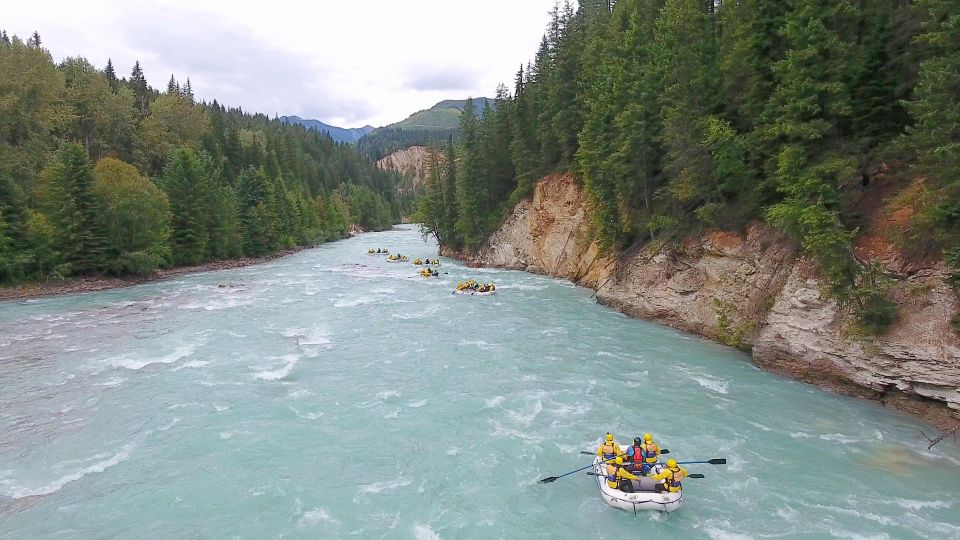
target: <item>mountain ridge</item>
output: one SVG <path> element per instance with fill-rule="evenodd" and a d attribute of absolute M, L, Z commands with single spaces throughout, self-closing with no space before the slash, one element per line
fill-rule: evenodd
<path fill-rule="evenodd" d="M 296 125 L 300 125 L 309 130 L 313 130 L 326 133 L 337 142 L 355 143 L 364 136 L 375 130 L 373 126 L 367 125 L 360 128 L 344 128 L 330 125 L 318 120 L 310 119 L 304 119 L 294 115 L 279 117 L 280 121 L 286 124 Z"/>

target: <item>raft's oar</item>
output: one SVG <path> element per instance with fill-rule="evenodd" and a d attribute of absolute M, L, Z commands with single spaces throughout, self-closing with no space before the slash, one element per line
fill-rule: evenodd
<path fill-rule="evenodd" d="M 702 479 L 706 477 L 702 474 L 697 473 L 695 474 L 690 474 L 684 477 L 684 479 L 689 478 Z M 605 475 L 592 472 L 588 472 L 585 474 L 592 476 L 607 476 Z"/>
<path fill-rule="evenodd" d="M 551 483 L 562 477 L 568 476 L 575 473 L 594 466 L 592 462 L 591 464 L 569 472 L 561 475 L 548 477 L 544 478 L 539 481 L 541 483 Z M 613 461 L 613 458 L 608 460 L 604 460 L 605 463 L 609 463 Z M 616 456 L 619 457 L 624 457 L 622 456 Z"/>
<path fill-rule="evenodd" d="M 710 460 L 704 461 L 682 461 L 676 463 L 680 464 L 701 464 L 722 465 L 727 464 L 727 460 L 724 458 L 715 458 Z M 665 465 L 662 462 L 661 465 Z"/>
<path fill-rule="evenodd" d="M 581 451 L 580 453 L 584 455 L 597 456 L 596 452 Z M 660 449 L 660 454 L 668 454 L 671 452 L 667 449 L 662 449 L 661 451 Z M 625 453 L 624 456 L 626 455 Z"/>

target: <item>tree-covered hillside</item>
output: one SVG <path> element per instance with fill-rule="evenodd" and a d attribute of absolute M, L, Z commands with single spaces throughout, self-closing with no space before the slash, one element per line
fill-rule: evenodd
<path fill-rule="evenodd" d="M 119 78 L 111 61 L 101 70 L 82 58 L 69 58 L 56 65 L 36 33 L 26 41 L 0 31 L 0 283 L 59 278 L 74 275 L 148 273 L 157 268 L 251 255 L 260 256 L 285 248 L 341 237 L 353 223 L 368 229 L 386 229 L 410 208 L 396 195 L 396 175 L 379 170 L 348 146 L 334 142 L 330 136 L 218 104 L 195 102 L 189 78 L 182 85 L 172 77 L 164 92 L 149 87 L 138 62 L 128 78 Z"/>
<path fill-rule="evenodd" d="M 903 249 L 929 257 L 943 253 L 960 283 L 960 3 L 950 0 L 780 0 L 582 0 L 576 10 L 569 3 L 556 9 L 534 60 L 517 72 L 512 91 L 500 87 L 495 112 L 477 117 L 469 105 L 460 122 L 460 140 L 445 151 L 458 157 L 430 179 L 428 195 L 421 200 L 419 218 L 448 247 L 475 250 L 513 204 L 530 193 L 533 182 L 548 172 L 571 171 L 581 177 L 591 202 L 594 235 L 602 247 L 615 250 L 651 241 L 667 242 L 706 228 L 739 228 L 754 220 L 765 220 L 788 232 L 802 252 L 818 263 L 833 298 L 854 308 L 867 331 L 880 332 L 897 314 L 887 298 L 882 269 L 858 260 L 852 247 L 860 222 L 853 201 L 870 190 L 877 173 L 922 179 L 921 188 L 903 204 L 913 218 L 899 239 Z"/>
<path fill-rule="evenodd" d="M 358 149 L 376 160 L 378 160 L 396 151 L 413 146 L 435 146 L 440 144 L 451 136 L 456 138 L 461 114 L 468 100 L 445 100 L 428 109 L 418 111 L 402 121 L 377 129 L 367 134 L 358 141 Z M 473 102 L 483 107 L 488 103 L 492 106 L 494 101 L 487 98 L 479 98 Z"/>

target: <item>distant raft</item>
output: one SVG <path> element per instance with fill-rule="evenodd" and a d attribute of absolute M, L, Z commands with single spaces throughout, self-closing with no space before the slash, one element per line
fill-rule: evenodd
<path fill-rule="evenodd" d="M 610 506 L 636 513 L 645 510 L 651 510 L 669 513 L 677 510 L 682 506 L 683 498 L 683 492 L 673 492 L 655 493 L 654 488 L 657 482 L 647 477 L 640 477 L 640 481 L 632 481 L 635 491 L 634 493 L 628 493 L 608 486 L 606 479 L 606 465 L 599 455 L 594 462 L 594 468 L 595 478 L 603 501 Z"/>
<path fill-rule="evenodd" d="M 368 250 L 367 254 L 370 255 L 376 256 L 381 255 L 387 255 L 389 254 L 389 250 L 385 249 L 371 249 L 373 248 L 369 249 Z"/>
<path fill-rule="evenodd" d="M 481 284 L 472 279 L 467 281 L 458 283 L 457 288 L 451 293 L 457 295 L 486 296 L 493 295 L 496 291 L 496 287 L 494 283 Z"/>
<path fill-rule="evenodd" d="M 387 262 L 392 263 L 396 263 L 405 262 L 409 260 L 409 258 L 408 257 L 403 255 L 398 254 L 396 255 L 392 255 L 388 256 L 387 261 Z"/>
<path fill-rule="evenodd" d="M 430 268 L 425 268 L 419 271 L 420 276 L 425 278 L 438 277 L 440 273 L 435 270 Z"/>

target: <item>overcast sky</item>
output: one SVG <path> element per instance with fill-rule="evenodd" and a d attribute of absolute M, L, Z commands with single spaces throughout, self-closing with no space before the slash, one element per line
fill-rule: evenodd
<path fill-rule="evenodd" d="M 170 0 L 159 1 L 117 0 L 3 0 L 0 27 L 26 39 L 36 28 L 56 61 L 68 56 L 83 56 L 101 68 L 111 57 L 119 76 L 128 76 L 135 60 L 139 60 L 151 85 L 164 90 L 172 72 L 182 83 L 189 76 L 196 97 L 267 114 L 296 115 L 346 127 L 379 126 L 396 122 L 443 99 L 492 96 L 500 81 L 510 85 L 517 69 L 534 55 L 555 0 L 316 0 L 299 2 L 290 0 L 228 1 Z"/>

